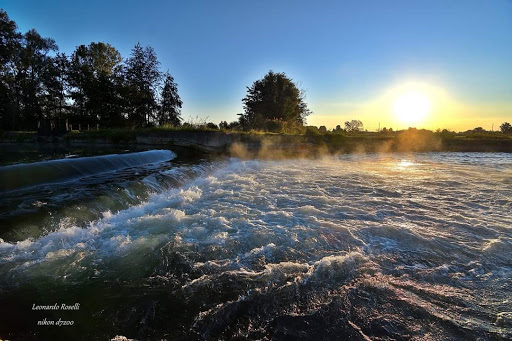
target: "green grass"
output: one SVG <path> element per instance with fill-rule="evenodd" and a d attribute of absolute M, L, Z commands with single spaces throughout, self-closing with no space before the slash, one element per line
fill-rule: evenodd
<path fill-rule="evenodd" d="M 471 134 L 459 133 L 454 135 L 453 138 L 460 139 L 475 139 L 496 140 L 512 140 L 512 135 L 504 134 L 497 132 L 489 132 L 487 133 L 477 133 Z"/>
<path fill-rule="evenodd" d="M 113 143 L 127 143 L 136 142 L 137 131 L 135 130 L 123 128 L 117 128 L 113 129 L 102 129 L 98 130 L 76 131 L 72 131 L 65 135 L 66 140 L 84 140 L 105 139 Z"/>
<path fill-rule="evenodd" d="M 182 131 L 205 132 L 208 131 L 219 131 L 219 129 L 213 129 L 205 126 L 187 125 L 176 126 L 168 125 L 163 125 L 165 126 L 160 126 L 148 128 L 143 128 L 137 129 L 137 131 L 144 132 L 161 132 Z"/>
<path fill-rule="evenodd" d="M 0 131 L 0 139 L 12 140 L 14 142 L 19 142 L 17 143 L 25 142 L 29 142 L 37 137 L 37 132 L 33 131 Z"/>
<path fill-rule="evenodd" d="M 445 141 L 460 141 L 464 140 L 487 141 L 508 141 L 512 140 L 512 135 L 508 135 L 497 132 L 469 133 L 441 132 L 434 132 L 422 130 L 414 131 L 407 130 L 403 131 L 389 133 L 375 132 L 335 132 L 331 131 L 323 132 L 317 129 L 306 127 L 303 132 L 294 131 L 276 132 L 271 132 L 259 130 L 241 131 L 217 129 L 213 129 L 204 125 L 194 124 L 186 124 L 178 127 L 169 125 L 147 128 L 116 128 L 93 130 L 72 131 L 65 135 L 65 140 L 86 140 L 103 139 L 113 143 L 135 143 L 138 136 L 152 134 L 158 135 L 173 132 L 210 132 L 232 134 L 240 134 L 248 137 L 253 136 L 282 136 L 285 140 L 289 137 L 289 142 L 298 141 L 293 137 L 300 137 L 300 139 L 311 143 L 320 144 L 324 143 L 334 145 L 340 145 L 344 143 L 348 140 L 357 139 L 371 140 L 375 141 L 382 140 L 388 140 L 398 138 L 407 133 L 417 133 L 425 137 L 439 138 Z M 25 142 L 29 141 L 37 136 L 37 132 L 27 131 L 20 131 L 12 132 L 0 131 L 0 138 L 17 142 Z"/>

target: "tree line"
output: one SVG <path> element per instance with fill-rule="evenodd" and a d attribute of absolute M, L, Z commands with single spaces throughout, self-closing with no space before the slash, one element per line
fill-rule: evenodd
<path fill-rule="evenodd" d="M 124 127 L 148 127 L 156 125 L 167 125 L 178 126 L 182 123 L 181 112 L 182 102 L 178 93 L 178 86 L 169 72 L 163 73 L 155 51 L 151 46 L 144 47 L 139 43 L 134 46 L 129 57 L 124 59 L 116 48 L 105 42 L 92 42 L 88 45 L 78 45 L 71 55 L 62 54 L 53 38 L 42 37 L 34 28 L 22 34 L 15 23 L 4 10 L 0 9 L 0 130 L 36 130 L 41 122 L 47 119 L 67 120 L 71 123 L 105 128 Z M 269 71 L 263 78 L 254 82 L 247 90 L 247 94 L 243 101 L 244 111 L 235 122 L 221 122 L 219 126 L 209 122 L 208 128 L 239 130 L 298 131 L 303 128 L 306 117 L 311 113 L 305 101 L 305 94 L 286 74 Z"/>
<path fill-rule="evenodd" d="M 163 73 L 160 69 L 160 63 L 153 48 L 149 46 L 144 47 L 139 43 L 134 46 L 129 57 L 124 59 L 116 48 L 105 42 L 92 42 L 88 45 L 78 45 L 71 55 L 62 54 L 53 38 L 42 37 L 34 28 L 23 34 L 4 10 L 0 9 L 0 130 L 36 130 L 41 123 L 48 119 L 67 120 L 71 123 L 105 128 L 124 127 L 148 127 L 156 125 L 167 125 L 178 126 L 182 123 L 181 112 L 182 102 L 178 93 L 178 86 L 169 72 Z M 311 113 L 305 101 L 305 94 L 286 74 L 269 71 L 263 78 L 254 82 L 247 90 L 247 94 L 243 101 L 244 111 L 235 122 L 223 122 L 218 126 L 210 122 L 207 127 L 233 130 L 300 131 L 303 127 L 306 117 Z"/>
<path fill-rule="evenodd" d="M 181 112 L 182 102 L 178 94 L 178 89 L 173 77 L 169 72 L 162 72 L 154 49 L 149 46 L 144 47 L 138 43 L 133 48 L 129 57 L 124 60 L 117 49 L 108 43 L 93 42 L 88 45 L 79 45 L 70 56 L 60 52 L 54 39 L 43 37 L 33 28 L 22 35 L 14 21 L 10 19 L 5 11 L 0 8 L 0 130 L 36 130 L 38 123 L 45 119 L 68 119 L 72 122 L 104 127 L 144 127 L 160 124 L 180 125 L 181 121 Z"/>
<path fill-rule="evenodd" d="M 54 39 L 42 37 L 34 28 L 22 35 L 14 21 L 10 19 L 5 11 L 0 8 L 0 130 L 36 130 L 39 123 L 46 119 L 66 119 L 71 123 L 106 128 L 128 127 L 133 128 L 160 125 L 181 126 L 181 110 L 183 103 L 178 93 L 178 86 L 171 74 L 160 70 L 160 63 L 153 48 L 136 43 L 129 57 L 123 58 L 118 50 L 108 43 L 98 42 L 78 46 L 70 56 L 60 52 Z M 287 74 L 271 71 L 247 88 L 247 94 L 242 100 L 244 112 L 239 114 L 238 120 L 228 123 L 224 120 L 218 125 L 209 122 L 200 126 L 209 129 L 236 130 L 254 130 L 303 134 L 308 128 L 311 132 L 326 133 L 327 127 L 305 127 L 306 119 L 312 113 L 305 100 L 305 93 Z M 361 120 L 346 121 L 343 128 L 338 124 L 332 133 L 356 133 L 365 131 Z M 503 134 L 512 134 L 512 126 L 505 121 L 499 128 Z M 470 133 L 485 133 L 482 127 L 474 128 Z M 383 128 L 380 133 L 393 133 L 392 128 Z"/>

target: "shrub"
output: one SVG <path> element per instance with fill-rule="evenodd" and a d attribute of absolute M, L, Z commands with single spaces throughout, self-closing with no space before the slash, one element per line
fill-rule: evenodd
<path fill-rule="evenodd" d="M 221 121 L 219 125 L 219 128 L 223 130 L 225 130 L 229 129 L 229 124 L 225 121 Z"/>
<path fill-rule="evenodd" d="M 308 142 L 318 144 L 322 142 L 323 141 L 323 137 L 320 133 L 317 127 L 313 126 L 308 126 L 307 128 L 306 126 L 305 136 Z"/>
<path fill-rule="evenodd" d="M 284 122 L 280 120 L 267 120 L 264 122 L 263 129 L 265 131 L 277 133 L 283 132 L 284 128 L 285 122 Z"/>
<path fill-rule="evenodd" d="M 219 126 L 218 126 L 214 123 L 212 122 L 208 122 L 210 123 L 207 123 L 206 127 L 209 129 L 215 130 L 219 130 Z"/>

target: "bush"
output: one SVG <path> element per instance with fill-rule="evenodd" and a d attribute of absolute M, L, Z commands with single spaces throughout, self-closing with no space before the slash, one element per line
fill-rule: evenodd
<path fill-rule="evenodd" d="M 218 126 L 214 123 L 212 122 L 208 122 L 210 123 L 207 123 L 206 127 L 209 129 L 215 130 L 219 130 L 219 126 Z"/>
<path fill-rule="evenodd" d="M 285 122 L 282 132 L 288 134 L 293 134 L 295 135 L 300 134 L 304 134 L 306 130 L 302 123 L 298 122 Z"/>
<path fill-rule="evenodd" d="M 269 132 L 279 133 L 283 132 L 284 128 L 285 122 L 278 120 L 266 120 L 263 125 L 263 130 Z"/>
<path fill-rule="evenodd" d="M 307 126 L 306 129 L 306 133 L 313 134 L 319 134 L 319 130 L 318 127 L 314 126 Z"/>
<path fill-rule="evenodd" d="M 232 121 L 234 122 L 229 123 L 228 128 L 229 130 L 240 131 L 242 130 L 242 128 L 241 124 L 237 121 Z"/>
<path fill-rule="evenodd" d="M 439 132 L 440 137 L 443 138 L 454 138 L 456 135 L 456 133 L 452 131 L 446 130 L 448 129 L 443 129 L 443 130 Z"/>
<path fill-rule="evenodd" d="M 334 133 L 326 135 L 326 143 L 331 147 L 336 149 L 344 145 L 345 143 L 345 136 L 339 133 Z"/>
<path fill-rule="evenodd" d="M 308 126 L 307 128 L 306 126 L 305 136 L 308 142 L 314 143 L 317 144 L 321 143 L 323 141 L 323 137 L 320 133 L 317 127 L 313 126 Z"/>

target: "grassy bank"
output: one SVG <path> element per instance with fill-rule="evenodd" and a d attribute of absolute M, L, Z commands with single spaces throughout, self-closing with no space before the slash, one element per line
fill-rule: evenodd
<path fill-rule="evenodd" d="M 178 146 L 191 147 L 209 151 L 225 152 L 230 151 L 234 148 L 250 150 L 273 149 L 286 149 L 293 153 L 305 150 L 324 151 L 332 153 L 341 152 L 398 152 L 411 151 L 416 152 L 439 151 L 482 152 L 512 152 L 512 136 L 494 132 L 474 134 L 446 132 L 436 132 L 412 129 L 390 133 L 368 132 L 323 132 L 316 129 L 306 129 L 304 133 L 296 133 L 292 134 L 255 131 L 246 132 L 212 129 L 201 127 L 186 126 L 177 128 L 171 127 L 160 127 L 141 129 L 108 129 L 81 131 L 73 131 L 59 138 L 41 138 L 34 132 L 0 132 L 0 138 L 1 142 L 20 143 L 48 142 L 76 144 L 132 144 Z"/>

